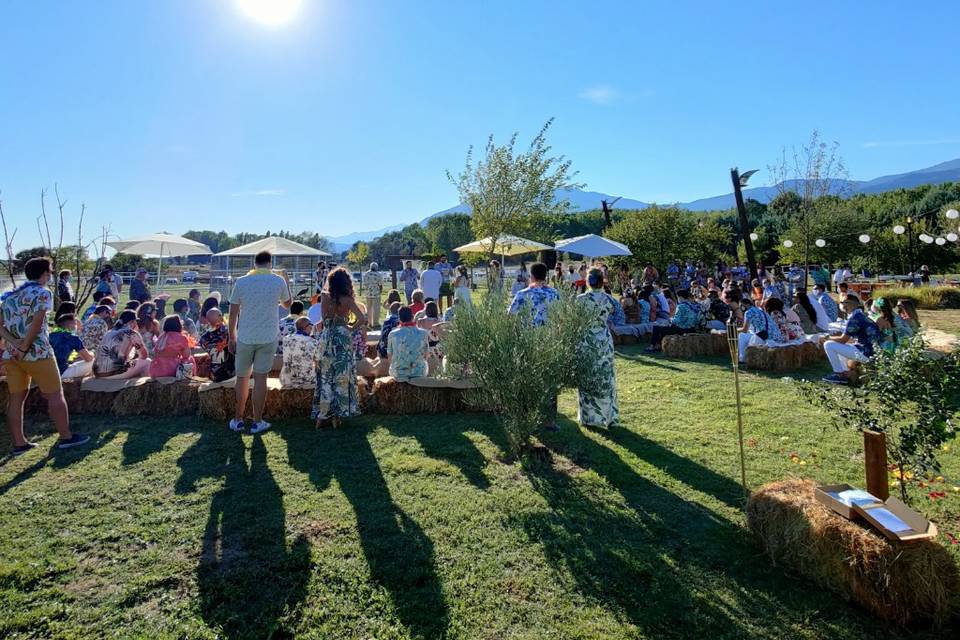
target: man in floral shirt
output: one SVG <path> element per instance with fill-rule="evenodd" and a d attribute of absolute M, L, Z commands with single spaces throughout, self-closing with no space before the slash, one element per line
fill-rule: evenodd
<path fill-rule="evenodd" d="M 281 386 L 285 388 L 314 388 L 316 384 L 316 377 L 315 359 L 318 347 L 318 340 L 311 335 L 312 325 L 310 319 L 305 316 L 301 316 L 295 321 L 295 332 L 282 338 L 283 346 L 283 363 L 279 378 Z"/>
<path fill-rule="evenodd" d="M 8 389 L 8 427 L 13 443 L 13 455 L 21 455 L 38 446 L 26 440 L 23 429 L 23 406 L 31 383 L 35 382 L 46 399 L 49 415 L 59 434 L 57 449 L 66 449 L 87 443 L 91 436 L 75 434 L 70 431 L 68 410 L 62 391 L 60 376 L 54 352 L 48 339 L 47 315 L 53 308 L 53 296 L 46 286 L 52 275 L 52 261 L 45 257 L 28 259 L 24 269 L 27 282 L 0 297 L 0 312 L 2 319 L 0 334 L 6 342 L 3 357 L 5 361 Z"/>
<path fill-rule="evenodd" d="M 368 319 L 368 326 L 371 328 L 376 328 L 380 326 L 379 316 L 380 318 L 381 296 L 383 285 L 383 279 L 376 262 L 372 262 L 368 271 L 364 272 L 362 276 L 362 283 L 365 294 Z"/>
<path fill-rule="evenodd" d="M 559 300 L 559 293 L 547 284 L 547 267 L 541 263 L 535 263 L 530 269 L 531 285 L 517 292 L 513 298 L 509 311 L 513 316 L 524 310 L 531 314 L 534 326 L 542 326 L 547 320 L 547 310 L 550 304 Z"/>
<path fill-rule="evenodd" d="M 515 294 L 508 312 L 514 315 L 521 313 L 530 313 L 534 327 L 545 325 L 547 319 L 549 306 L 560 299 L 559 293 L 547 284 L 548 270 L 545 264 L 539 262 L 532 265 L 530 269 L 531 285 Z M 549 431 L 559 431 L 556 424 L 557 404 L 557 399 L 555 395 L 546 399 L 544 407 L 545 420 L 543 428 Z"/>
<path fill-rule="evenodd" d="M 84 322 L 79 336 L 83 343 L 85 349 L 91 353 L 95 353 L 99 346 L 105 334 L 109 331 L 112 313 L 111 308 L 106 305 L 97 305 L 89 319 Z"/>

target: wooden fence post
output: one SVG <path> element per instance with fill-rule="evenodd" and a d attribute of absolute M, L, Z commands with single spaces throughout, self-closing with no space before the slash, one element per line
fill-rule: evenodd
<path fill-rule="evenodd" d="M 889 496 L 889 487 L 887 461 L 886 440 L 884 433 L 866 430 L 862 433 L 864 437 L 864 452 L 866 483 L 866 488 L 869 493 L 881 500 L 886 500 Z"/>

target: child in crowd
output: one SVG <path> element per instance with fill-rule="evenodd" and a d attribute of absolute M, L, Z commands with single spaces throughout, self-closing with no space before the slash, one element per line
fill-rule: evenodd
<path fill-rule="evenodd" d="M 299 319 L 303 317 L 304 309 L 304 303 L 298 300 L 294 300 L 289 307 L 289 314 L 280 320 L 279 327 L 279 337 L 277 351 L 277 355 L 283 356 L 284 346 L 284 338 L 293 335 L 296 331 L 296 325 Z"/>
<path fill-rule="evenodd" d="M 215 382 L 221 382 L 234 376 L 235 372 L 234 355 L 228 350 L 229 340 L 229 331 L 223 320 L 222 312 L 215 306 L 207 311 L 206 318 L 209 328 L 202 336 L 200 340 L 200 346 L 207 351 L 210 361 L 210 379 Z"/>
<path fill-rule="evenodd" d="M 188 298 L 188 310 L 187 315 L 195 324 L 199 324 L 200 320 L 201 299 L 199 290 L 194 288 L 189 291 Z"/>
<path fill-rule="evenodd" d="M 108 305 L 102 304 L 95 307 L 93 313 L 84 323 L 80 335 L 84 348 L 91 353 L 95 353 L 99 346 L 104 336 L 110 329 L 110 324 L 112 320 L 112 310 Z"/>
<path fill-rule="evenodd" d="M 92 367 L 93 355 L 84 346 L 83 342 L 75 333 L 77 324 L 76 317 L 72 314 L 59 315 L 56 321 L 57 327 L 51 333 L 49 339 L 55 355 L 61 379 L 76 378 L 92 374 Z M 75 352 L 80 359 L 72 365 L 68 362 Z"/>
<path fill-rule="evenodd" d="M 188 315 L 190 307 L 188 301 L 183 299 L 177 299 L 172 306 L 175 314 L 180 317 L 183 330 L 189 338 L 193 338 L 194 344 L 199 338 L 199 333 L 196 324 Z"/>
<path fill-rule="evenodd" d="M 175 377 L 181 364 L 190 364 L 195 371 L 196 364 L 191 352 L 190 344 L 184 333 L 182 319 L 177 315 L 172 315 L 164 318 L 163 327 L 163 333 L 157 341 L 154 351 L 154 355 L 150 362 L 149 375 L 154 378 L 169 377 Z"/>
<path fill-rule="evenodd" d="M 413 290 L 412 298 L 412 302 L 409 307 L 414 316 L 421 311 L 422 311 L 425 305 L 424 296 L 424 292 L 420 289 Z"/>

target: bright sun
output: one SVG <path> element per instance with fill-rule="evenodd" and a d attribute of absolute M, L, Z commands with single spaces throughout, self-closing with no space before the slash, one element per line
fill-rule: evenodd
<path fill-rule="evenodd" d="M 279 26 L 290 22 L 300 10 L 303 0 L 237 0 L 237 6 L 249 18 L 259 23 L 270 26 Z"/>

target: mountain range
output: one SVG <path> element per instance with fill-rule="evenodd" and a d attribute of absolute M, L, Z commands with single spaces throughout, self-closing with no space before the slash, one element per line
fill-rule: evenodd
<path fill-rule="evenodd" d="M 940 184 L 946 182 L 960 181 L 960 158 L 906 173 L 882 176 L 868 181 L 848 180 L 834 180 L 831 185 L 831 192 L 841 194 L 872 194 L 904 188 L 911 188 L 927 184 Z M 573 213 L 600 209 L 602 200 L 611 200 L 615 197 L 598 191 L 568 190 L 557 190 L 555 198 L 569 200 Z M 402 229 L 408 224 L 399 224 L 372 231 L 351 233 L 347 235 L 329 238 L 337 251 L 345 251 L 358 241 L 370 241 L 386 233 Z M 677 207 L 691 211 L 705 211 L 729 209 L 735 206 L 733 192 L 726 194 L 700 199 L 684 203 L 674 203 Z M 764 186 L 743 189 L 744 199 L 753 199 L 767 204 L 781 189 L 777 186 Z M 642 209 L 650 207 L 650 203 L 623 197 L 614 206 L 618 209 Z M 432 218 L 453 213 L 469 213 L 469 207 L 463 203 L 435 213 L 421 220 L 419 224 L 424 224 Z M 796 189 L 801 181 L 792 180 L 784 182 L 788 189 Z"/>

